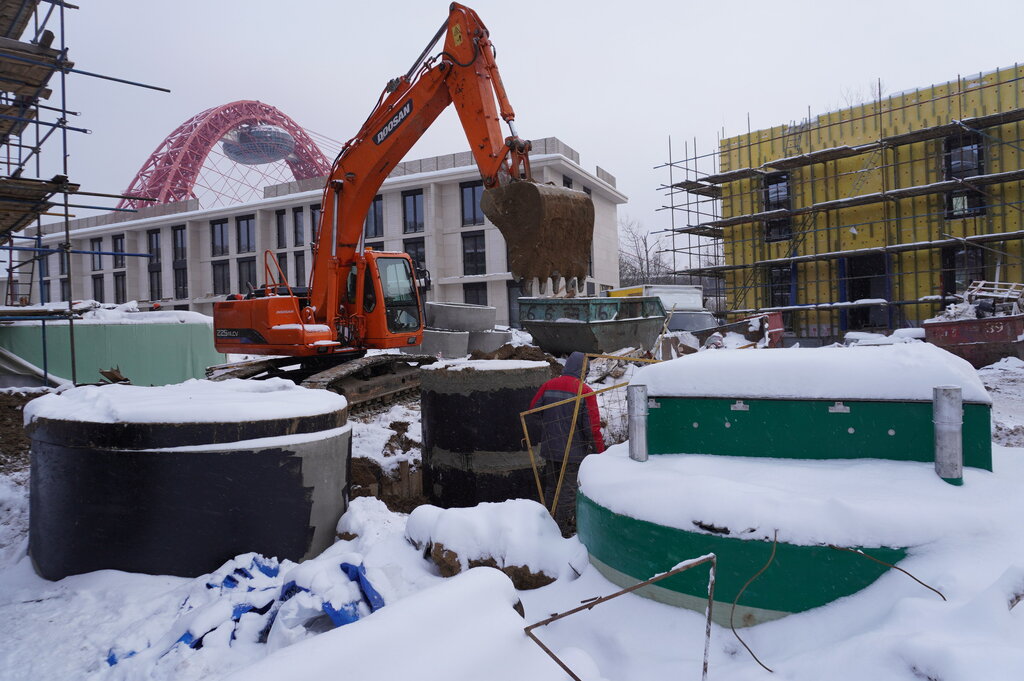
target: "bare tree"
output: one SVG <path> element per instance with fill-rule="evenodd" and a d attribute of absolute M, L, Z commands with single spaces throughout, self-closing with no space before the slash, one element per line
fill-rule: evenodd
<path fill-rule="evenodd" d="M 619 257 L 620 285 L 627 286 L 662 283 L 672 283 L 673 279 L 671 264 L 658 237 L 646 230 L 641 223 L 624 216 L 619 222 Z"/>

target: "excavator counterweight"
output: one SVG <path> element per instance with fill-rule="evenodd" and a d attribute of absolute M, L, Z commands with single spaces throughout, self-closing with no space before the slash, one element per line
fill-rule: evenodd
<path fill-rule="evenodd" d="M 567 283 L 574 278 L 581 284 L 587 275 L 591 254 L 594 220 L 594 207 L 590 196 L 583 192 L 553 185 L 526 181 L 516 181 L 486 190 L 481 197 L 481 211 L 503 234 L 508 248 L 509 268 L 515 278 L 528 280 L 564 277 Z"/>

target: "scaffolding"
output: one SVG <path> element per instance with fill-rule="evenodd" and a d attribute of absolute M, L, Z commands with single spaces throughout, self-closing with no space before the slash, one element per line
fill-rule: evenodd
<path fill-rule="evenodd" d="M 107 206 L 72 203 L 71 196 L 122 199 L 120 194 L 85 192 L 69 178 L 68 133 L 89 133 L 86 129 L 69 124 L 78 113 L 68 108 L 66 81 L 70 73 L 164 91 L 166 89 L 81 70 L 70 60 L 65 34 L 65 12 L 79 7 L 62 0 L 0 0 L 0 168 L 0 247 L 7 253 L 7 276 L 4 302 L 6 309 L 0 315 L 0 323 L 30 320 L 40 320 L 44 380 L 48 380 L 46 345 L 46 321 L 59 319 L 68 321 L 72 382 L 77 383 L 74 356 L 74 319 L 77 314 L 70 289 L 71 277 L 69 222 L 71 209 L 118 210 Z M 62 275 L 68 286 L 67 306 L 45 306 L 20 312 L 14 308 L 27 306 L 33 297 L 33 287 L 39 284 L 42 303 L 50 302 L 43 286 L 50 255 L 57 253 Z M 44 248 L 41 244 L 43 216 L 53 216 L 63 219 L 65 241 L 57 248 Z M 44 178 L 44 149 L 60 148 L 59 172 Z M 28 230 L 35 234 L 16 234 Z"/>
<path fill-rule="evenodd" d="M 739 316 L 768 311 L 783 311 L 789 336 L 835 340 L 850 330 L 885 330 L 918 324 L 937 313 L 973 280 L 1023 280 L 1024 182 L 1024 68 L 1017 66 L 883 98 L 880 92 L 874 101 L 765 130 L 719 139 L 716 150 L 698 154 L 696 142 L 685 145 L 683 157 L 677 160 L 669 147 L 668 182 L 660 187 L 667 195 L 676 274 L 718 278 L 722 283 L 728 313 Z"/>

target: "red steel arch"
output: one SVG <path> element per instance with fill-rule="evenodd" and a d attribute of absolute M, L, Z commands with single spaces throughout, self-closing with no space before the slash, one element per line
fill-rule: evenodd
<path fill-rule="evenodd" d="M 272 124 L 283 128 L 295 138 L 295 151 L 286 160 L 296 180 L 326 175 L 330 172 L 331 164 L 305 131 L 293 120 L 275 107 L 257 101 L 243 100 L 208 109 L 192 117 L 171 133 L 148 158 L 124 193 L 125 195 L 150 198 L 161 204 L 187 200 L 195 197 L 194 185 L 208 154 L 227 133 L 242 125 Z M 117 208 L 135 209 L 154 203 L 132 199 L 121 199 Z"/>

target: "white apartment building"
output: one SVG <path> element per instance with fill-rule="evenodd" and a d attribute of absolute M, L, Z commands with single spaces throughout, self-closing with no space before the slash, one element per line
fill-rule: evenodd
<path fill-rule="evenodd" d="M 273 251 L 292 285 L 306 285 L 311 263 L 310 245 L 318 222 L 324 177 L 266 187 L 263 199 L 248 204 L 200 210 L 196 200 L 147 208 L 135 213 L 112 213 L 71 221 L 71 250 L 100 253 L 70 253 L 70 268 L 54 253 L 42 261 L 42 286 L 33 286 L 33 302 L 90 299 L 114 304 L 136 299 L 142 309 L 154 306 L 212 314 L 213 303 L 264 283 L 264 251 Z M 499 324 L 516 323 L 518 290 L 508 270 L 505 242 L 499 231 L 485 219 L 478 206 L 483 184 L 469 151 L 400 163 L 384 183 L 367 216 L 364 228 L 364 244 L 378 250 L 407 252 L 430 273 L 431 287 L 425 296 L 427 301 L 462 302 L 495 306 Z M 592 266 L 583 291 L 590 296 L 618 285 L 618 238 L 617 207 L 628 200 L 615 186 L 615 178 L 598 167 L 593 174 L 581 168 L 578 153 L 554 137 L 533 142 L 531 165 L 534 178 L 590 193 L 596 210 Z M 63 223 L 43 225 L 42 246 L 55 248 L 64 240 Z M 153 257 L 133 257 L 132 252 Z"/>

